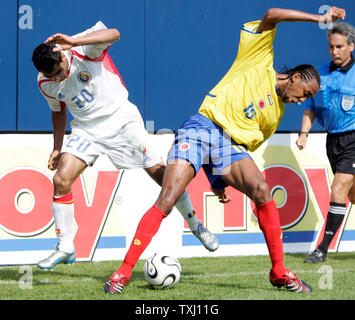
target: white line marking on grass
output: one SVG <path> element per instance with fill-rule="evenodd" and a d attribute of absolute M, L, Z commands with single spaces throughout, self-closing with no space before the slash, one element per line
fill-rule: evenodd
<path fill-rule="evenodd" d="M 183 279 L 198 279 L 202 278 L 206 279 L 211 278 L 236 277 L 254 276 L 261 275 L 268 275 L 269 271 L 262 270 L 264 271 L 252 272 L 222 273 L 213 273 L 201 274 L 203 273 L 186 275 L 182 274 L 181 277 Z M 33 284 L 61 284 L 83 282 L 95 282 L 100 281 L 92 278 L 72 279 L 64 279 L 54 280 L 47 278 L 39 280 L 34 279 Z M 304 274 L 306 273 L 315 274 L 320 272 L 317 270 L 294 270 L 293 272 L 297 274 Z M 16 280 L 0 280 L 0 285 L 17 285 L 19 282 Z M 344 269 L 334 269 L 333 272 L 338 273 L 342 273 L 353 272 L 353 270 L 349 268 Z M 134 280 L 142 280 L 145 278 L 138 278 L 138 277 Z"/>
<path fill-rule="evenodd" d="M 204 278 L 221 277 L 219 278 L 226 277 L 238 277 L 249 276 L 264 275 L 262 274 L 268 275 L 270 271 L 260 271 L 256 272 L 248 272 L 228 273 L 221 273 L 217 274 L 213 273 L 203 274 L 183 275 L 182 273 L 181 278 L 188 279 L 200 278 Z M 291 271 L 297 274 L 310 273 L 319 273 L 319 271 L 317 270 L 294 270 L 296 271 Z M 347 268 L 345 269 L 337 269 L 333 270 L 333 272 L 338 273 L 344 273 L 349 272 L 354 270 Z"/>
<path fill-rule="evenodd" d="M 268 272 L 260 271 L 262 272 L 248 273 L 241 272 L 239 273 L 231 273 L 209 274 L 205 274 L 181 275 L 181 278 L 186 279 L 192 279 L 207 278 L 216 277 L 220 278 L 227 277 L 233 277 L 253 275 L 265 274 Z M 34 284 L 58 284 L 82 282 L 92 282 L 97 281 L 97 280 L 89 278 L 79 279 L 65 279 L 53 280 L 48 278 L 44 278 L 46 279 L 36 280 L 34 278 Z M 17 285 L 19 281 L 15 280 L 0 280 L 0 285 Z M 141 277 L 135 277 L 135 280 L 142 280 L 145 278 Z"/>
<path fill-rule="evenodd" d="M 68 283 L 87 282 L 94 282 L 98 280 L 96 280 L 91 278 L 75 279 L 68 279 L 50 280 L 52 279 L 44 278 L 46 279 L 38 280 L 34 280 L 33 283 L 36 284 L 53 284 Z M 19 282 L 15 280 L 7 280 L 9 281 L 4 280 L 0 280 L 0 285 L 5 285 L 18 284 Z"/>

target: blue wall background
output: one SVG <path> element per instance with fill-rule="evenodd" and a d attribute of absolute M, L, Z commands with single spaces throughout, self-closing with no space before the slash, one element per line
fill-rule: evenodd
<path fill-rule="evenodd" d="M 37 73 L 32 64 L 31 59 L 33 49 L 50 35 L 59 32 L 71 35 L 81 32 L 101 20 L 109 27 L 116 27 L 121 32 L 121 40 L 113 45 L 109 52 L 117 67 L 130 93 L 130 100 L 138 106 L 145 121 L 150 121 L 150 127 L 156 131 L 163 129 L 176 130 L 186 118 L 197 111 L 205 95 L 223 76 L 228 70 L 236 57 L 239 39 L 240 27 L 245 22 L 260 19 L 269 7 L 289 8 L 318 13 L 322 5 L 334 5 L 345 8 L 347 12 L 346 22 L 355 23 L 355 0 L 338 0 L 327 3 L 323 0 L 300 0 L 291 3 L 285 0 L 90 0 L 2 0 L 0 4 L 0 26 L 3 31 L 0 53 L 0 82 L 1 88 L 0 131 L 23 132 L 43 132 L 52 130 L 50 111 L 36 84 Z M 285 65 L 291 67 L 301 63 L 308 63 L 316 65 L 327 62 L 329 58 L 325 33 L 316 23 L 279 23 L 275 43 L 275 70 L 279 69 Z M 287 105 L 286 112 L 278 131 L 299 131 L 303 109 L 295 105 Z M 324 130 L 316 123 L 313 127 L 314 132 Z"/>

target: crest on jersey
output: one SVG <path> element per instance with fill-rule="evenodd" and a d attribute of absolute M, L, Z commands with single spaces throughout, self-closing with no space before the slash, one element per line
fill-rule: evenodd
<path fill-rule="evenodd" d="M 146 146 L 142 145 L 140 148 L 141 152 L 142 151 L 144 157 L 146 154 L 147 150 Z"/>
<path fill-rule="evenodd" d="M 87 83 L 91 78 L 91 74 L 87 71 L 83 71 L 78 74 L 78 79 L 82 82 Z"/>
<path fill-rule="evenodd" d="M 343 95 L 341 103 L 342 107 L 344 111 L 348 111 L 353 108 L 355 98 L 352 96 Z"/>
<path fill-rule="evenodd" d="M 265 107 L 265 101 L 262 99 L 261 98 L 258 102 L 258 106 L 261 110 L 262 109 Z"/>

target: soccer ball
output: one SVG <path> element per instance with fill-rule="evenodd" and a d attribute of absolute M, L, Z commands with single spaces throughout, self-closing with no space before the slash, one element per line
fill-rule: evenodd
<path fill-rule="evenodd" d="M 148 259 L 145 263 L 144 268 L 144 275 L 147 282 L 155 289 L 161 289 L 170 288 L 174 286 L 179 282 L 180 278 L 181 270 L 181 266 L 178 260 L 170 256 L 169 256 L 156 253 Z"/>

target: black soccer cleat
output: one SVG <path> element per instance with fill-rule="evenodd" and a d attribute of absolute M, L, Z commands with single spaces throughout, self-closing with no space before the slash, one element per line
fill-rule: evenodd
<path fill-rule="evenodd" d="M 327 254 L 323 251 L 317 248 L 309 255 L 305 258 L 304 262 L 307 263 L 317 263 L 324 262 L 326 259 Z"/>

